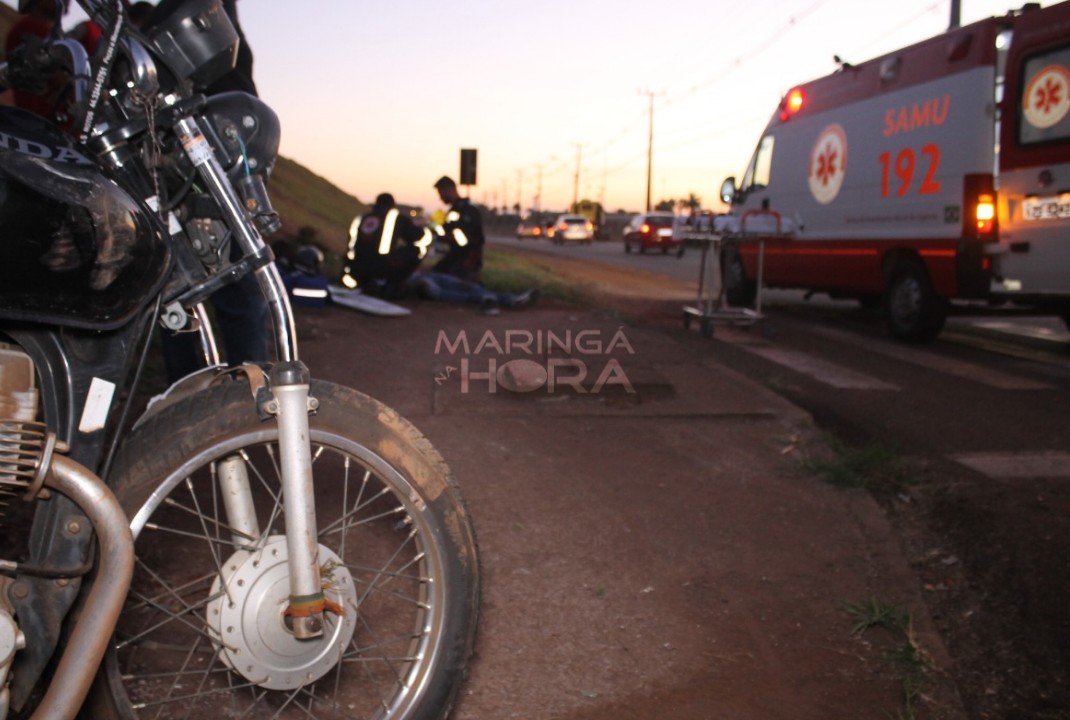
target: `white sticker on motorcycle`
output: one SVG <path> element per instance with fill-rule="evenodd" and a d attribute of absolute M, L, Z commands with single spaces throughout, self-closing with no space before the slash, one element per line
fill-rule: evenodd
<path fill-rule="evenodd" d="M 196 135 L 182 135 L 181 140 L 184 149 L 193 164 L 196 166 L 206 163 L 212 156 L 212 148 L 201 133 Z"/>
<path fill-rule="evenodd" d="M 1047 129 L 1059 123 L 1070 111 L 1070 70 L 1060 65 L 1052 64 L 1043 68 L 1028 81 L 1023 97 L 1023 115 L 1029 124 L 1039 129 Z"/>
<path fill-rule="evenodd" d="M 844 181 L 847 165 L 847 139 L 844 129 L 838 124 L 834 123 L 826 127 L 819 135 L 811 152 L 808 180 L 810 190 L 816 200 L 822 204 L 828 204 L 836 198 Z"/>
<path fill-rule="evenodd" d="M 115 391 L 116 385 L 100 378 L 94 377 L 91 383 L 81 418 L 78 428 L 80 432 L 87 433 L 102 429 L 105 425 Z"/>

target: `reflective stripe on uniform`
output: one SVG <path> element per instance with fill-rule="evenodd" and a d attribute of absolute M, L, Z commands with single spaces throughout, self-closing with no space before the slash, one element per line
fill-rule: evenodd
<path fill-rule="evenodd" d="M 395 226 L 399 212 L 396 208 L 388 211 L 384 219 L 384 223 L 379 244 L 378 251 L 380 255 L 388 255 L 391 247 Z"/>
<path fill-rule="evenodd" d="M 459 228 L 452 228 L 452 235 L 458 247 L 465 247 L 468 243 L 468 239 L 464 232 Z M 446 223 L 453 223 L 459 221 L 461 218 L 461 214 L 455 210 L 450 210 L 446 216 Z"/>
<path fill-rule="evenodd" d="M 429 228 L 425 227 L 422 234 L 421 238 L 415 242 L 415 246 L 419 249 L 419 258 L 422 259 L 426 256 L 433 239 L 433 234 Z"/>
<path fill-rule="evenodd" d="M 350 261 L 355 259 L 355 248 L 359 227 L 363 217 L 359 215 L 354 218 L 349 229 L 349 239 L 347 257 Z"/>

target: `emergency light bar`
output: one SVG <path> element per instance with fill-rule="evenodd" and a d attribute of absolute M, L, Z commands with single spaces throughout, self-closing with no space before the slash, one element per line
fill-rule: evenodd
<path fill-rule="evenodd" d="M 805 102 L 805 97 L 802 88 L 795 88 L 787 94 L 781 104 L 780 121 L 786 121 L 802 109 Z"/>

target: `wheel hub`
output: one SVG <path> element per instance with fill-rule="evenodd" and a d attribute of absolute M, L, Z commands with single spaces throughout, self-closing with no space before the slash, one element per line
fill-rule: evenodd
<path fill-rule="evenodd" d="M 912 320 L 918 316 L 920 307 L 922 303 L 920 287 L 913 281 L 904 281 L 898 287 L 892 302 L 892 307 L 897 318 L 906 321 Z"/>
<path fill-rule="evenodd" d="M 211 595 L 216 598 L 207 605 L 208 623 L 215 637 L 218 654 L 225 664 L 251 682 L 272 690 L 292 689 L 316 681 L 338 663 L 355 630 L 357 609 L 356 590 L 350 573 L 332 551 L 319 544 L 318 561 L 324 580 L 324 593 L 328 600 L 342 607 L 346 614 L 324 613 L 324 635 L 311 640 L 298 640 L 293 634 L 285 613 L 289 598 L 288 552 L 284 536 L 271 536 L 263 547 L 256 550 L 238 549 L 223 564 L 223 573 L 213 581 Z"/>

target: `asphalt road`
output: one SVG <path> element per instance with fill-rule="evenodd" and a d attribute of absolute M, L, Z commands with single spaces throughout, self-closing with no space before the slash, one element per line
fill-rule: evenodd
<path fill-rule="evenodd" d="M 514 236 L 500 233 L 491 233 L 488 240 L 492 244 L 547 253 L 552 255 L 597 262 L 662 275 L 678 281 L 698 295 L 702 251 L 695 247 L 687 247 L 683 255 L 654 253 L 643 254 L 625 253 L 620 241 L 599 241 L 589 245 L 569 244 L 558 246 L 544 240 L 518 239 Z M 1055 352 L 1070 344 L 1070 332 L 1060 318 L 1048 316 L 1025 315 L 1018 311 L 1000 311 L 979 307 L 975 308 L 958 308 L 948 322 L 948 330 L 958 333 L 970 333 L 1031 341 L 1050 345 Z M 783 306 L 801 308 L 840 308 L 845 312 L 852 312 L 858 307 L 854 301 L 833 300 L 824 295 L 808 296 L 803 290 L 765 290 L 762 301 L 769 306 Z"/>

